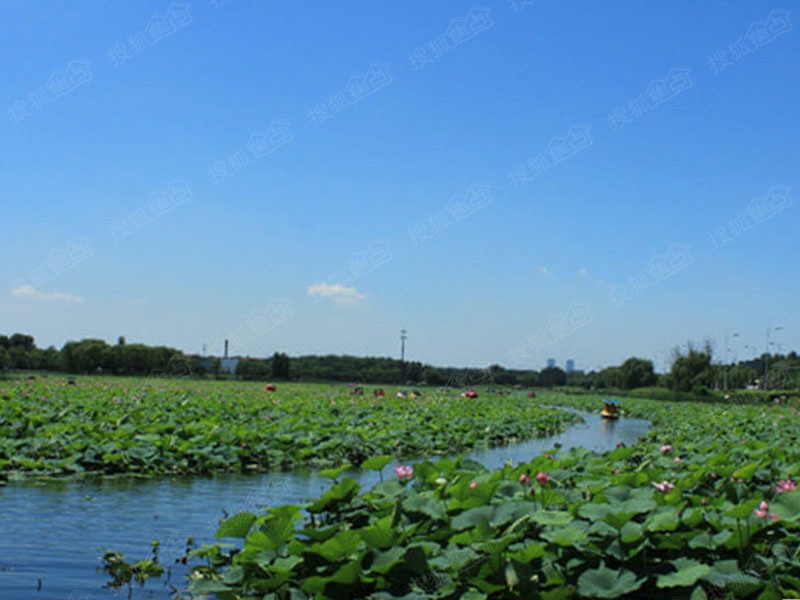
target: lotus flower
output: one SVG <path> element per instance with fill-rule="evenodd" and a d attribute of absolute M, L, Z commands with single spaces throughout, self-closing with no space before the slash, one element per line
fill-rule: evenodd
<path fill-rule="evenodd" d="M 796 491 L 798 488 L 796 483 L 790 479 L 789 479 L 779 481 L 777 486 L 775 489 L 778 494 L 786 492 Z"/>
<path fill-rule="evenodd" d="M 780 517 L 776 514 L 772 513 L 768 513 L 769 507 L 768 503 L 766 501 L 762 501 L 757 509 L 753 511 L 756 516 L 760 518 L 768 518 L 774 520 L 778 519 Z"/>
<path fill-rule="evenodd" d="M 662 445 L 660 448 L 660 452 L 663 453 L 665 453 L 670 451 L 674 448 L 671 445 L 667 444 L 666 445 Z"/>
<path fill-rule="evenodd" d="M 399 480 L 407 479 L 413 477 L 414 468 L 410 466 L 399 464 L 394 469 L 396 475 Z"/>
<path fill-rule="evenodd" d="M 547 484 L 550 480 L 550 476 L 548 473 L 540 472 L 536 475 L 536 479 L 537 481 L 540 485 L 544 485 Z"/>
<path fill-rule="evenodd" d="M 525 485 L 529 484 L 531 479 L 529 475 L 525 474 L 521 474 L 519 479 L 520 483 L 525 484 Z"/>
<path fill-rule="evenodd" d="M 682 462 L 682 459 L 680 457 L 676 456 L 673 462 L 678 463 Z"/>
<path fill-rule="evenodd" d="M 659 491 L 663 493 L 667 493 L 674 489 L 675 485 L 668 482 L 665 480 L 660 483 L 652 482 L 651 484 Z"/>
<path fill-rule="evenodd" d="M 477 487 L 477 483 L 476 481 L 472 481 L 470 484 L 469 488 L 473 490 Z"/>

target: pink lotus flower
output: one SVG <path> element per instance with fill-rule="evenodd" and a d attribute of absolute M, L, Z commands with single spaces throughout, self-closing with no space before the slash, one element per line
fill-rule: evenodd
<path fill-rule="evenodd" d="M 678 463 L 682 462 L 682 459 L 680 457 L 676 456 L 673 462 Z"/>
<path fill-rule="evenodd" d="M 652 482 L 651 483 L 657 490 L 663 493 L 667 493 L 674 489 L 675 485 L 670 483 L 665 480 L 660 483 Z"/>
<path fill-rule="evenodd" d="M 790 479 L 788 479 L 779 481 L 777 487 L 775 488 L 777 493 L 779 494 L 781 493 L 794 491 L 798 489 L 797 484 Z"/>
<path fill-rule="evenodd" d="M 762 501 L 760 504 L 758 509 L 754 509 L 754 513 L 757 517 L 762 518 L 768 518 L 774 520 L 776 520 L 780 517 L 776 514 L 772 513 L 768 513 L 769 507 L 768 503 L 766 501 Z"/>
<path fill-rule="evenodd" d="M 472 481 L 470 484 L 469 488 L 473 490 L 477 487 L 477 483 L 476 481 Z"/>
<path fill-rule="evenodd" d="M 525 484 L 525 485 L 529 484 L 531 479 L 529 475 L 525 474 L 521 474 L 519 479 L 520 483 Z"/>
<path fill-rule="evenodd" d="M 663 445 L 660 447 L 660 451 L 661 453 L 665 453 L 670 451 L 674 448 L 672 446 L 667 444 L 668 445 Z"/>
<path fill-rule="evenodd" d="M 544 485 L 547 484 L 550 480 L 550 476 L 548 473 L 540 472 L 536 475 L 536 479 L 537 481 L 540 485 Z"/>
<path fill-rule="evenodd" d="M 410 479 L 413 475 L 414 470 L 412 466 L 398 464 L 394 470 L 396 475 L 399 480 Z"/>

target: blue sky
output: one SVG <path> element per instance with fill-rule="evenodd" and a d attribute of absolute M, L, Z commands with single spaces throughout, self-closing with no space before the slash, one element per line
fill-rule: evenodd
<path fill-rule="evenodd" d="M 218 353 L 228 337 L 235 355 L 324 353 L 397 356 L 400 328 L 408 329 L 407 358 L 436 364 L 541 367 L 548 357 L 573 358 L 581 369 L 617 364 L 633 354 L 650 358 L 663 370 L 673 346 L 709 338 L 724 355 L 728 334 L 731 357 L 764 351 L 769 326 L 776 349 L 798 348 L 798 266 L 791 248 L 798 226 L 798 121 L 800 38 L 791 12 L 769 2 L 683 1 L 666 4 L 513 2 L 251 3 L 219 0 L 199 3 L 7 2 L 0 23 L 4 77 L 0 131 L 0 215 L 4 226 L 0 331 L 32 333 L 41 347 L 87 336 L 172 345 L 190 352 Z"/>

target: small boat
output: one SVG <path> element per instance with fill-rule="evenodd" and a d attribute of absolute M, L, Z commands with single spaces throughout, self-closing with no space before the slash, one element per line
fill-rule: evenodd
<path fill-rule="evenodd" d="M 618 400 L 610 399 L 604 399 L 604 406 L 601 412 L 601 417 L 605 419 L 618 419 L 620 416 L 619 410 L 620 408 L 620 403 Z"/>

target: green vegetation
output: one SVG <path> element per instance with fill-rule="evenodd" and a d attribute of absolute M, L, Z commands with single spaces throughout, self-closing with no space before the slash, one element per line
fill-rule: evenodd
<path fill-rule="evenodd" d="M 32 381 L 18 380 L 0 383 L 0 468 L 8 477 L 104 474 L 197 474 L 222 471 L 255 472 L 302 467 L 322 468 L 350 464 L 357 466 L 370 457 L 387 453 L 398 458 L 448 455 L 477 446 L 494 446 L 528 438 L 554 434 L 579 417 L 543 408 L 526 398 L 483 393 L 478 401 L 460 397 L 458 391 L 426 393 L 422 398 L 373 397 L 369 388 L 364 396 L 353 395 L 347 386 L 280 384 L 275 392 L 267 392 L 261 384 L 228 382 L 158 379 L 79 378 L 76 385 L 69 385 L 66 378 L 53 376 Z"/>
<path fill-rule="evenodd" d="M 339 356 L 335 355 L 290 357 L 278 351 L 269 358 L 239 358 L 235 373 L 223 373 L 220 359 L 186 355 L 174 348 L 129 344 L 121 336 L 113 347 L 102 340 L 69 341 L 61 350 L 51 347 L 45 350 L 37 348 L 33 337 L 22 334 L 0 335 L 0 372 L 0 377 L 8 377 L 8 371 L 51 371 L 75 374 L 144 375 L 152 377 L 183 376 L 198 378 L 236 379 L 245 381 L 350 382 L 377 384 L 400 383 L 468 388 L 478 386 L 510 386 L 554 388 L 566 386 L 595 390 L 626 390 L 654 386 L 696 396 L 711 396 L 714 390 L 721 392 L 755 386 L 765 390 L 800 390 L 800 359 L 794 351 L 784 355 L 762 355 L 756 359 L 729 364 L 715 363 L 711 346 L 707 344 L 701 349 L 689 344 L 685 350 L 676 349 L 670 373 L 656 375 L 652 361 L 632 356 L 621 365 L 587 373 L 576 371 L 568 373 L 557 367 L 548 367 L 538 371 L 527 369 L 507 369 L 497 364 L 482 368 L 441 367 L 378 357 Z"/>
<path fill-rule="evenodd" d="M 207 545 L 191 551 L 193 591 L 222 599 L 373 598 L 507 599 L 622 598 L 664 599 L 753 598 L 775 600 L 800 595 L 800 495 L 794 479 L 800 468 L 800 434 L 797 411 L 789 407 L 672 403 L 627 399 L 623 405 L 628 414 L 652 418 L 657 426 L 633 447 L 621 447 L 600 455 L 580 449 L 551 453 L 493 472 L 466 460 L 439 460 L 395 467 L 396 476 L 366 491 L 334 470 L 326 474 L 336 480 L 328 491 L 302 505 L 275 506 L 260 515 L 245 513 L 232 516 L 221 525 L 217 538 L 239 540 L 235 545 Z M 566 406 L 597 406 L 599 398 L 552 395 L 543 401 Z M 363 467 L 379 469 L 393 460 L 390 456 L 369 460 Z"/>

